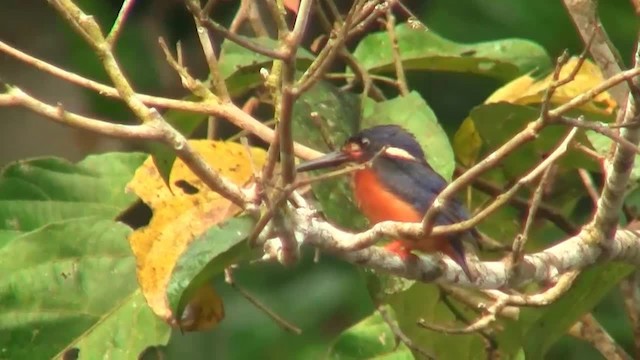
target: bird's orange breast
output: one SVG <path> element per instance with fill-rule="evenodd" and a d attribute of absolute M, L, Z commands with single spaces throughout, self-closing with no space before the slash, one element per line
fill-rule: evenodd
<path fill-rule="evenodd" d="M 391 192 L 381 183 L 373 170 L 369 169 L 365 169 L 356 172 L 354 176 L 354 193 L 358 206 L 366 217 L 373 223 L 390 220 L 394 221 L 413 222 L 421 221 L 422 216 L 413 207 Z"/>
<path fill-rule="evenodd" d="M 354 193 L 357 204 L 361 211 L 369 221 L 373 224 L 385 221 L 420 222 L 423 216 L 411 205 L 387 189 L 377 176 L 373 170 L 369 169 L 356 171 L 353 180 Z M 400 253 L 410 249 L 420 250 L 425 252 L 442 251 L 449 254 L 447 243 L 444 239 L 434 238 L 424 239 L 419 242 L 396 240 L 387 245 L 387 249 Z"/>

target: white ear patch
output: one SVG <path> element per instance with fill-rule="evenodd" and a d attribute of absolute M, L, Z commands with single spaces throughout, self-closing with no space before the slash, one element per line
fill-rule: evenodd
<path fill-rule="evenodd" d="M 416 158 L 410 154 L 410 153 L 403 149 L 395 147 L 387 147 L 383 150 L 384 154 L 390 157 L 414 161 L 416 160 Z"/>

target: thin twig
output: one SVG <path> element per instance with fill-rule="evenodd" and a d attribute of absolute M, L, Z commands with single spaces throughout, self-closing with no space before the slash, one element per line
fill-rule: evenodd
<path fill-rule="evenodd" d="M 573 336 L 589 343 L 602 354 L 603 357 L 608 360 L 630 360 L 632 359 L 625 351 L 596 319 L 591 312 L 581 318 L 576 324 L 569 329 L 568 333 Z"/>
<path fill-rule="evenodd" d="M 586 121 L 583 116 L 576 118 L 572 118 L 563 116 L 553 119 L 553 121 L 558 123 L 581 128 L 591 130 L 605 136 L 629 150 L 629 151 L 633 151 L 640 155 L 640 149 L 628 140 L 624 138 L 610 127 L 604 123 L 592 121 Z M 635 126 L 638 124 L 628 124 L 625 126 Z"/>
<path fill-rule="evenodd" d="M 579 231 L 579 227 L 574 224 L 559 211 L 554 207 L 541 203 L 538 209 L 537 216 L 545 218 L 566 233 L 571 235 L 575 234 Z M 472 186 L 478 190 L 491 196 L 496 197 L 502 193 L 504 189 L 493 183 L 482 178 L 478 178 L 473 181 Z M 510 204 L 521 211 L 526 211 L 529 207 L 529 202 L 528 200 L 518 196 L 514 196 L 509 201 Z M 454 172 L 455 177 L 461 175 L 465 170 L 462 166 L 457 166 Z"/>
<path fill-rule="evenodd" d="M 279 28 L 279 37 L 287 54 L 286 58 L 282 63 L 281 91 L 276 119 L 278 120 L 278 129 L 280 137 L 280 158 L 282 170 L 282 177 L 284 184 L 291 184 L 295 179 L 295 157 L 293 149 L 292 117 L 293 111 L 293 105 L 298 94 L 294 94 L 292 90 L 295 72 L 295 62 L 298 49 L 308 23 L 312 6 L 312 0 L 302 0 L 299 5 L 299 9 L 293 30 L 290 32 Z"/>
<path fill-rule="evenodd" d="M 521 234 L 518 235 L 513 243 L 512 248 L 510 272 L 509 277 L 511 277 L 514 271 L 516 271 L 518 265 L 521 261 L 525 246 L 528 240 L 531 228 L 534 222 L 535 217 L 543 197 L 545 187 L 549 181 L 552 167 L 551 165 L 544 170 L 538 185 L 533 195 L 526 219 L 524 228 Z"/>
<path fill-rule="evenodd" d="M 202 25 L 208 29 L 223 36 L 224 38 L 237 44 L 244 48 L 273 59 L 284 59 L 287 55 L 279 49 L 271 49 L 259 44 L 251 39 L 235 33 L 202 14 L 199 14 L 199 19 Z"/>
<path fill-rule="evenodd" d="M 405 96 L 409 94 L 409 90 L 400 52 L 399 46 L 398 39 L 395 32 L 395 17 L 392 12 L 390 8 L 386 11 L 386 27 L 387 31 L 392 47 L 392 51 L 396 73 L 397 79 L 396 84 L 398 89 L 401 95 Z"/>
<path fill-rule="evenodd" d="M 624 301 L 625 311 L 630 322 L 633 333 L 634 350 L 636 357 L 640 356 L 640 273 L 637 269 L 627 278 L 623 280 L 620 287 Z"/>
<path fill-rule="evenodd" d="M 599 192 L 594 183 L 589 172 L 585 169 L 578 169 L 578 173 L 585 188 L 595 207 L 599 199 Z"/>
<path fill-rule="evenodd" d="M 571 271 L 561 275 L 555 284 L 550 288 L 540 293 L 531 295 L 524 295 L 506 294 L 498 290 L 490 290 L 486 291 L 486 294 L 497 299 L 505 299 L 507 304 L 518 306 L 540 307 L 549 305 L 554 302 L 568 291 L 580 272 L 578 271 Z"/>
<path fill-rule="evenodd" d="M 164 142 L 171 146 L 179 157 L 191 171 L 199 177 L 209 187 L 242 208 L 253 207 L 253 199 L 236 185 L 213 170 L 207 162 L 190 146 L 185 137 L 167 123 L 155 109 L 147 107 L 138 97 L 120 68 L 98 25 L 92 17 L 85 14 L 70 0 L 51 1 L 54 6 L 88 42 L 102 62 L 105 70 L 114 84 L 120 97 L 142 123 L 148 126 L 157 127 L 162 133 Z"/>
<path fill-rule="evenodd" d="M 113 123 L 76 114 L 68 111 L 63 108 L 61 104 L 57 106 L 52 106 L 28 94 L 19 88 L 11 86 L 6 92 L 0 95 L 0 107 L 5 106 L 18 106 L 23 107 L 61 124 L 107 136 L 116 138 L 129 139 L 137 139 L 160 140 L 163 135 L 156 129 L 149 127 L 143 127 L 139 125 L 126 125 Z"/>
<path fill-rule="evenodd" d="M 234 289 L 259 310 L 265 314 L 284 330 L 292 333 L 298 335 L 302 334 L 302 330 L 298 327 L 282 317 L 259 300 L 251 293 L 239 285 L 237 283 L 233 277 L 231 269 L 225 269 L 225 281 Z"/>
<path fill-rule="evenodd" d="M 413 342 L 401 329 L 395 320 L 393 319 L 384 306 L 380 306 L 376 309 L 382 318 L 387 324 L 392 332 L 397 338 L 401 342 L 407 346 L 411 350 L 419 354 L 426 359 L 437 359 L 434 355 Z"/>
<path fill-rule="evenodd" d="M 448 293 L 441 292 L 441 298 L 442 302 L 449 310 L 454 315 L 456 319 L 468 325 L 474 323 L 466 317 L 464 313 L 457 308 L 457 307 L 451 300 Z M 489 356 L 494 353 L 497 348 L 497 341 L 493 335 L 492 336 L 493 329 L 486 328 L 484 329 L 478 329 L 477 334 L 481 336 L 485 342 L 485 347 Z M 492 359 L 490 356 L 488 359 Z"/>
<path fill-rule="evenodd" d="M 124 24 L 132 8 L 135 3 L 135 0 L 124 0 L 116 19 L 106 39 L 108 45 L 113 48 L 117 39 L 121 32 L 124 26 Z"/>
<path fill-rule="evenodd" d="M 385 14 L 385 13 L 391 5 L 389 4 L 397 2 L 395 1 L 385 1 L 378 3 L 374 1 L 368 1 L 362 8 L 358 15 L 354 20 L 354 25 L 347 34 L 347 38 L 352 38 L 357 36 L 361 34 L 367 30 L 370 26 L 372 24 Z"/>
<path fill-rule="evenodd" d="M 186 0 L 187 7 L 193 16 L 197 32 L 204 55 L 209 68 L 209 75 L 212 83 L 216 91 L 216 95 L 224 102 L 230 101 L 229 93 L 225 82 L 221 75 L 218 64 L 218 60 L 213 47 L 213 43 L 206 28 L 201 20 L 202 16 L 202 10 L 199 4 L 199 0 Z"/>
<path fill-rule="evenodd" d="M 500 312 L 507 304 L 507 298 L 499 298 L 492 305 L 488 307 L 485 314 L 472 323 L 462 328 L 452 328 L 431 324 L 423 319 L 418 320 L 417 324 L 422 327 L 429 330 L 440 332 L 447 334 L 465 334 L 477 332 L 487 328 L 496 321 L 496 314 Z"/>
<path fill-rule="evenodd" d="M 444 295 L 449 296 L 473 310 L 477 312 L 481 312 L 487 310 L 487 303 L 488 299 L 477 296 L 470 290 L 446 284 L 439 284 L 440 289 Z M 497 315 L 514 320 L 519 319 L 520 310 L 518 307 L 510 306 L 506 306 L 497 312 Z"/>
<path fill-rule="evenodd" d="M 365 0 L 356 0 L 349 11 L 336 35 L 329 38 L 327 43 L 320 53 L 296 83 L 292 91 L 295 94 L 301 94 L 315 84 L 322 76 L 326 71 L 328 67 L 332 64 L 335 57 L 343 46 L 347 39 L 347 33 L 353 22 L 355 16 L 362 8 Z"/>

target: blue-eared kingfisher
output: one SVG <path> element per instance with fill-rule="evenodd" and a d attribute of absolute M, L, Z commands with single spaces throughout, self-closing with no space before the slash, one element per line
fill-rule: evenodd
<path fill-rule="evenodd" d="M 422 218 L 437 196 L 447 185 L 447 181 L 435 171 L 427 162 L 423 150 L 413 135 L 397 125 L 382 125 L 366 129 L 349 138 L 339 150 L 300 164 L 297 169 L 298 172 L 334 167 L 350 163 L 370 163 L 366 167 L 353 171 L 353 189 L 357 205 L 368 220 L 373 224 L 384 221 L 421 222 Z M 394 240 L 384 247 L 407 260 L 413 250 L 429 253 L 438 252 L 444 253 L 460 265 L 470 280 L 475 278 L 468 268 L 463 241 L 470 241 L 475 244 L 481 236 L 475 228 L 464 232 L 412 241 L 408 240 Z M 450 199 L 440 211 L 435 221 L 435 225 L 444 225 L 453 224 L 470 218 L 468 212 L 458 199 Z"/>

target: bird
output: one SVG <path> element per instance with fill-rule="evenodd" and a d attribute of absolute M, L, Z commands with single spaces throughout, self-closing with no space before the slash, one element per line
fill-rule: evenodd
<path fill-rule="evenodd" d="M 372 225 L 383 221 L 420 222 L 438 195 L 449 183 L 428 164 L 424 152 L 414 135 L 398 125 L 380 125 L 364 129 L 347 139 L 341 148 L 318 158 L 301 163 L 296 168 L 297 172 L 303 172 L 337 167 L 348 164 L 361 164 L 368 163 L 368 166 L 357 169 L 352 173 L 352 186 L 356 205 Z M 416 240 L 396 239 L 388 243 L 385 248 L 406 260 L 410 258 L 413 250 L 425 253 L 443 253 L 456 262 L 472 282 L 477 277 L 470 271 L 465 254 L 464 240 L 477 246 L 481 234 L 474 228 L 462 232 Z M 457 223 L 469 219 L 469 213 L 462 203 L 456 197 L 448 200 L 440 210 L 434 221 L 434 225 L 445 225 Z"/>

